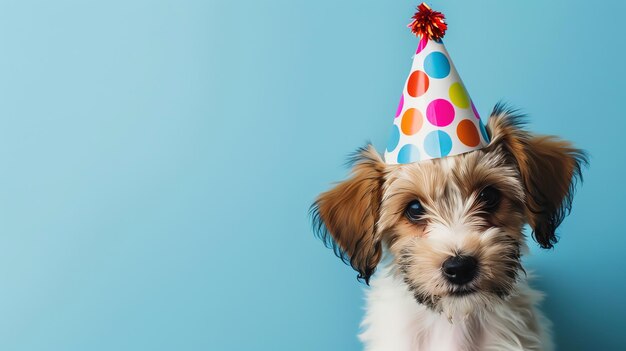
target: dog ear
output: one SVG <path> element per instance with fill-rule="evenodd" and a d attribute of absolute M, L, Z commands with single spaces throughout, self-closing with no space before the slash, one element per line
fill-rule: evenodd
<path fill-rule="evenodd" d="M 571 143 L 552 136 L 537 136 L 523 130 L 524 116 L 519 114 L 499 103 L 494 109 L 489 120 L 488 128 L 491 138 L 489 148 L 501 147 L 512 157 L 518 168 L 526 191 L 525 203 L 527 220 L 533 231 L 533 237 L 542 248 L 550 249 L 558 240 L 555 231 L 570 211 L 577 181 L 582 179 L 581 166 L 589 163 L 584 151 L 573 147 Z"/>
<path fill-rule="evenodd" d="M 369 145 L 357 150 L 349 163 L 353 165 L 352 173 L 349 179 L 338 184 L 331 190 L 321 194 L 311 207 L 311 211 L 314 227 L 318 236 L 324 241 L 327 247 L 332 247 L 336 255 L 351 266 L 359 273 L 358 278 L 369 284 L 369 280 L 381 258 L 382 252 L 381 242 L 377 228 L 385 165 L 373 146 Z"/>

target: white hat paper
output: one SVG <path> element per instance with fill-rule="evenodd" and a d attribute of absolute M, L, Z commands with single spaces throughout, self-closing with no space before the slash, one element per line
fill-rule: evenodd
<path fill-rule="evenodd" d="M 413 62 L 409 76 L 406 81 L 394 121 L 393 129 L 384 155 L 386 164 L 403 164 L 461 154 L 486 147 L 489 140 L 484 126 L 446 49 L 441 40 L 447 28 L 442 14 L 432 10 L 423 2 L 414 17 L 414 21 L 409 25 L 420 40 Z"/>

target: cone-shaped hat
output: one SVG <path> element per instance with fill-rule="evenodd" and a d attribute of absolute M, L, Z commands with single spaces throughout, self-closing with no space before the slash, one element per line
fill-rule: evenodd
<path fill-rule="evenodd" d="M 394 121 L 393 129 L 384 155 L 386 164 L 403 164 L 455 155 L 483 148 L 488 144 L 488 136 L 471 99 L 441 39 L 444 35 L 447 28 L 443 14 L 432 10 L 426 4 L 422 3 L 409 26 L 419 39 L 418 46 L 409 76 L 406 81 Z"/>

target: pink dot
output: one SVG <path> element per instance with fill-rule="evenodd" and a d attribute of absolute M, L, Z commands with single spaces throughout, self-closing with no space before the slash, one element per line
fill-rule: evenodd
<path fill-rule="evenodd" d="M 444 99 L 436 99 L 431 102 L 428 106 L 426 112 L 428 121 L 433 125 L 440 127 L 444 127 L 452 123 L 455 116 L 455 112 L 454 108 L 451 103 Z"/>
<path fill-rule="evenodd" d="M 404 94 L 402 94 L 401 97 L 396 113 L 395 117 L 397 118 L 401 113 L 403 108 L 404 100 Z"/>
<path fill-rule="evenodd" d="M 471 101 L 471 106 L 476 119 L 480 120 L 480 118 L 479 114 L 476 109 L 474 105 L 473 101 Z"/>
<path fill-rule="evenodd" d="M 419 54 L 426 46 L 428 42 L 428 38 L 427 37 L 423 37 L 422 39 L 421 37 L 416 51 L 416 54 Z"/>

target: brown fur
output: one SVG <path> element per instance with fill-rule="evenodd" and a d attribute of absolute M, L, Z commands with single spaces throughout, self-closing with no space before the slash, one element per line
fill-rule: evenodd
<path fill-rule="evenodd" d="M 404 279 L 418 301 L 437 309 L 448 307 L 453 309 L 478 303 L 486 304 L 505 297 L 514 287 L 520 267 L 520 254 L 526 243 L 522 230 L 525 222 L 529 223 L 540 246 L 550 248 L 556 241 L 555 230 L 571 207 L 573 192 L 581 165 L 586 162 L 585 154 L 567 142 L 551 137 L 535 136 L 523 130 L 523 124 L 513 111 L 497 104 L 487 125 L 492 140 L 487 148 L 456 156 L 403 165 L 386 165 L 371 146 L 358 150 L 351 178 L 319 196 L 312 209 L 319 235 L 359 272 L 359 277 L 368 282 L 381 258 L 383 242 L 389 248 Z M 480 261 L 478 278 L 463 288 L 448 284 L 441 274 L 441 264 L 453 255 L 473 255 Z M 486 210 L 477 195 L 487 186 L 495 188 L 503 195 L 496 210 Z M 427 211 L 418 223 L 411 222 L 403 215 L 407 204 L 418 199 Z"/>
<path fill-rule="evenodd" d="M 487 126 L 493 136 L 489 149 L 501 147 L 512 156 L 517 165 L 527 193 L 526 202 L 526 215 L 528 222 L 533 229 L 533 235 L 542 248 L 551 248 L 558 240 L 555 231 L 571 209 L 572 200 L 577 180 L 582 177 L 581 166 L 588 163 L 586 155 L 582 150 L 574 148 L 570 142 L 559 139 L 553 136 L 535 136 L 521 129 L 523 123 L 516 119 L 506 118 L 511 112 L 497 105 Z"/>
<path fill-rule="evenodd" d="M 401 170 L 391 172 L 392 183 L 386 188 L 380 222 L 392 252 L 407 284 L 418 301 L 438 310 L 442 308 L 439 304 L 445 297 L 458 294 L 481 292 L 473 303 L 483 305 L 508 294 L 512 290 L 521 266 L 519 260 L 523 241 L 522 228 L 524 223 L 523 206 L 524 193 L 517 170 L 501 154 L 476 151 L 448 158 L 401 166 Z M 449 284 L 441 274 L 441 266 L 446 259 L 458 255 L 474 256 L 480 263 L 480 274 L 473 282 L 462 288 Z M 478 193 L 487 185 L 498 188 L 503 196 L 495 213 L 486 211 L 478 199 Z M 418 198 L 427 211 L 420 223 L 411 223 L 401 215 L 408 201 Z"/>
<path fill-rule="evenodd" d="M 334 245 L 330 240 L 334 240 L 336 252 L 343 260 L 348 260 L 353 268 L 359 272 L 359 277 L 368 282 L 380 260 L 382 253 L 381 240 L 377 228 L 384 171 L 384 163 L 373 147 L 369 147 L 358 150 L 355 156 L 351 178 L 339 184 L 335 188 L 320 195 L 312 208 L 313 216 L 321 220 L 318 233 L 330 246 Z M 326 229 L 331 233 L 332 239 L 328 235 Z"/>

